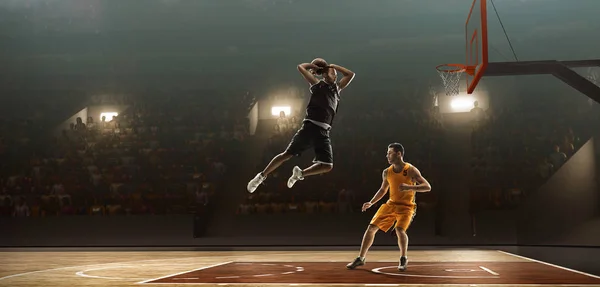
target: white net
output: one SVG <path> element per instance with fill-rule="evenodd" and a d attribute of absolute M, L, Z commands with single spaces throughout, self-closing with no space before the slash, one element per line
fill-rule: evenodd
<path fill-rule="evenodd" d="M 439 100 L 438 93 L 434 86 L 430 83 L 429 86 L 429 92 L 430 96 L 432 96 L 433 103 L 434 107 L 438 107 L 439 105 Z"/>
<path fill-rule="evenodd" d="M 445 90 L 445 94 L 448 96 L 455 96 L 459 94 L 460 88 L 460 84 L 461 76 L 465 71 L 464 69 L 454 70 L 446 70 L 438 69 L 438 72 L 443 81 L 444 86 Z"/>

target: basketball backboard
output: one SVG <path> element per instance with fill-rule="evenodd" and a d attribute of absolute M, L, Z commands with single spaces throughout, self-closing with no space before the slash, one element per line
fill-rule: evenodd
<path fill-rule="evenodd" d="M 469 13 L 467 17 L 465 28 L 466 38 L 465 36 L 466 58 L 465 66 L 470 67 L 474 67 L 474 73 L 464 73 L 467 84 L 467 93 L 470 94 L 474 91 L 477 85 L 484 74 L 488 64 L 488 49 L 487 4 L 487 0 L 474 0 L 471 5 Z"/>

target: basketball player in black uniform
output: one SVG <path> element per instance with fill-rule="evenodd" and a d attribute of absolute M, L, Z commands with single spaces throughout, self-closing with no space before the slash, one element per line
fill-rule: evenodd
<path fill-rule="evenodd" d="M 293 169 L 292 174 L 287 183 L 289 189 L 298 181 L 308 176 L 320 174 L 331 171 L 333 167 L 333 154 L 330 137 L 330 132 L 337 110 L 341 91 L 348 86 L 355 76 L 353 72 L 345 68 L 334 64 L 328 65 L 325 60 L 318 58 L 309 63 L 298 64 L 298 70 L 310 85 L 311 98 L 306 109 L 306 114 L 301 127 L 293 137 L 285 151 L 275 156 L 262 172 L 258 173 L 247 185 L 247 190 L 251 193 L 275 170 L 282 164 L 294 156 L 298 156 L 304 151 L 312 147 L 315 153 L 314 164 L 303 170 L 296 165 Z M 342 74 L 342 78 L 337 84 L 337 71 Z M 322 76 L 321 81 L 315 76 Z"/>

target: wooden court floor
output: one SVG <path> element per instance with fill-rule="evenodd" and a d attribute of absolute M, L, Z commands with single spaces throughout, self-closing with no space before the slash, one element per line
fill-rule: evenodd
<path fill-rule="evenodd" d="M 600 286 L 600 277 L 504 252 L 491 250 L 416 250 L 409 252 L 409 269 L 403 272 L 397 271 L 398 251 L 371 251 L 367 257 L 367 264 L 354 270 L 346 270 L 345 265 L 356 257 L 357 251 L 228 251 L 224 252 L 162 251 L 86 251 L 0 252 L 0 286 L 228 286 L 430 286 Z"/>

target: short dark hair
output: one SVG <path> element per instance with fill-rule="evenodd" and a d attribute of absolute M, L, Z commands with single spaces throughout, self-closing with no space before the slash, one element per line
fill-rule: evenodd
<path fill-rule="evenodd" d="M 392 148 L 394 151 L 395 152 L 401 152 L 403 156 L 405 151 L 403 145 L 399 143 L 392 143 L 388 145 L 388 148 Z"/>

